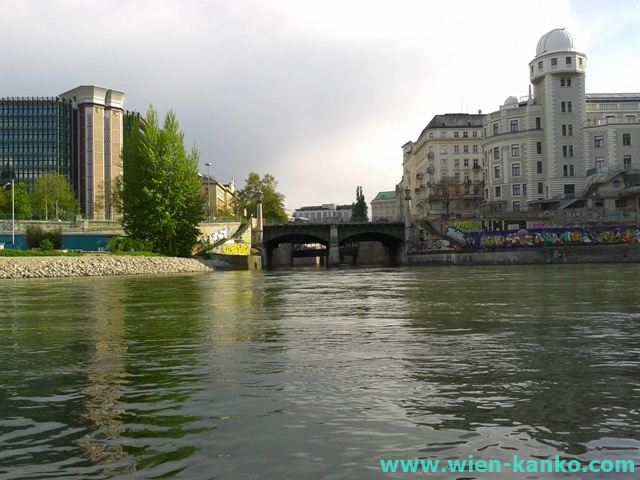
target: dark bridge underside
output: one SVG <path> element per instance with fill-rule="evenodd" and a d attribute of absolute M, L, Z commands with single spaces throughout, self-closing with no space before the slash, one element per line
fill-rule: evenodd
<path fill-rule="evenodd" d="M 364 222 L 362 223 L 342 223 L 334 224 L 338 230 L 338 242 L 341 246 L 347 242 L 358 241 L 377 241 L 386 246 L 393 245 L 398 245 L 404 242 L 404 224 L 396 222 L 384 222 L 376 223 Z M 318 243 L 328 246 L 331 240 L 330 231 L 332 224 L 284 224 L 282 225 L 269 225 L 264 227 L 263 240 L 264 245 L 269 248 L 275 248 L 282 243 Z"/>
<path fill-rule="evenodd" d="M 341 255 L 357 255 L 357 249 L 352 245 L 358 242 L 371 241 L 380 242 L 385 248 L 390 264 L 398 264 L 398 253 L 403 251 L 402 246 L 404 242 L 404 223 L 349 223 L 327 224 L 289 224 L 264 226 L 263 235 L 263 261 L 267 268 L 271 266 L 271 254 L 280 244 L 287 243 L 302 245 L 319 244 L 325 246 L 324 251 L 318 249 L 317 253 L 324 255 L 329 259 L 327 265 L 338 262 L 338 248 Z M 312 254 L 300 251 L 291 257 Z"/>

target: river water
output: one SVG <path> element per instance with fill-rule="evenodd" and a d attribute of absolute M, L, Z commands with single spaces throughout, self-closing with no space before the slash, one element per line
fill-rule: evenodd
<path fill-rule="evenodd" d="M 430 473 L 426 478 L 637 478 L 640 464 L 640 265 L 558 265 L 550 266 L 450 267 L 403 269 L 304 269 L 256 273 L 240 272 L 183 275 L 0 281 L 0 479 L 137 479 L 160 478 L 209 479 L 371 479 L 416 477 L 419 473 L 383 473 L 380 460 L 407 459 L 455 460 L 465 459 L 510 461 L 515 455 L 524 460 L 559 459 L 580 461 L 581 469 L 575 473 Z M 582 472 L 582 467 L 594 460 L 633 460 L 636 474 Z"/>

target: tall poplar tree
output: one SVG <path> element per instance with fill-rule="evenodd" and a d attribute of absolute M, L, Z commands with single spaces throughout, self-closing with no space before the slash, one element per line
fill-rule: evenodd
<path fill-rule="evenodd" d="M 162 128 L 159 124 L 157 112 L 150 106 L 144 121 L 134 119 L 126 137 L 122 154 L 123 172 L 118 188 L 117 203 L 121 210 L 121 222 L 126 233 L 131 237 L 150 244 L 155 252 L 173 256 L 186 256 L 190 255 L 200 233 L 199 224 L 204 218 L 204 199 L 201 192 L 201 183 L 198 173 L 199 152 L 194 148 L 188 154 L 184 146 L 184 135 L 180 130 L 175 114 L 171 111 L 166 115 Z"/>
<path fill-rule="evenodd" d="M 361 185 L 356 188 L 356 202 L 352 204 L 352 214 L 351 221 L 356 222 L 368 222 L 368 206 L 365 200 Z"/>

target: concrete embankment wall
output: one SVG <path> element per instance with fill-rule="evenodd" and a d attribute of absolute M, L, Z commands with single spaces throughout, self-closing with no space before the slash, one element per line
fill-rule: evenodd
<path fill-rule="evenodd" d="M 194 259 L 166 257 L 121 256 L 101 255 L 88 255 L 77 257 L 0 257 L 0 279 L 19 278 L 72 277 L 93 276 L 128 275 L 158 274 L 204 272 L 211 272 L 214 268 L 213 263 Z"/>
<path fill-rule="evenodd" d="M 600 246 L 568 246 L 533 248 L 524 248 L 496 250 L 411 254 L 407 256 L 408 264 L 412 266 L 427 265 L 489 265 L 512 264 L 569 264 L 592 263 L 633 263 L 640 262 L 640 245 L 602 245 Z"/>

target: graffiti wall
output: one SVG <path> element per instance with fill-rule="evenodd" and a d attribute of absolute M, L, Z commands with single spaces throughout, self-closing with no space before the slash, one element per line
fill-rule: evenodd
<path fill-rule="evenodd" d="M 537 247 L 587 244 L 594 245 L 629 244 L 640 244 L 640 230 L 636 228 L 626 227 L 591 227 L 569 228 L 524 229 L 516 231 L 498 231 L 465 233 L 466 248 L 475 249 L 498 248 Z"/>
<path fill-rule="evenodd" d="M 234 232 L 222 229 L 212 232 L 209 237 L 211 242 L 214 243 L 218 242 L 226 238 L 227 240 L 214 248 L 213 253 L 229 255 L 249 255 L 251 250 L 251 228 L 247 228 L 239 234 L 234 235 Z"/>

